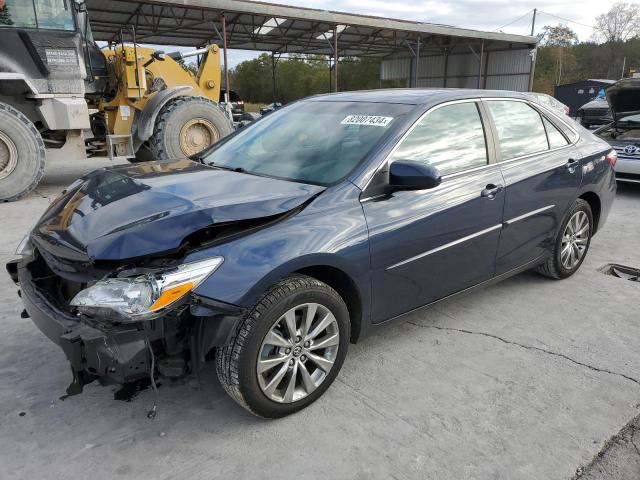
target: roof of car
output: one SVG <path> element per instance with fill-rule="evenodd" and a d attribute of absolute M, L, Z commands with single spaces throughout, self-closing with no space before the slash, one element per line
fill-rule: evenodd
<path fill-rule="evenodd" d="M 520 92 L 500 90 L 466 89 L 434 89 L 404 88 L 402 89 L 385 89 L 347 92 L 319 95 L 310 98 L 311 101 L 338 101 L 361 102 L 388 103 L 394 103 L 416 105 L 428 104 L 445 100 L 451 100 L 471 98 L 488 97 L 531 98 Z"/>

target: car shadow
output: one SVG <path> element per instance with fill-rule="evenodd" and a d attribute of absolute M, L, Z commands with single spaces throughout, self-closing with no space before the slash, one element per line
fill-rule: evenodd
<path fill-rule="evenodd" d="M 617 196 L 636 198 L 640 198 L 640 183 L 622 182 L 618 182 L 617 187 Z"/>

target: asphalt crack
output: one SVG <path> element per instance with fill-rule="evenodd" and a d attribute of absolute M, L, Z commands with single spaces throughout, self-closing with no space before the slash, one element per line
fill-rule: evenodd
<path fill-rule="evenodd" d="M 444 331 L 448 331 L 466 334 L 482 336 L 494 339 L 509 345 L 517 346 L 528 350 L 535 351 L 564 359 L 575 364 L 589 369 L 593 371 L 604 373 L 620 377 L 640 385 L 640 380 L 624 374 L 607 369 L 598 367 L 579 361 L 564 354 L 542 348 L 524 344 L 506 339 L 497 335 L 487 333 L 449 327 L 443 327 L 432 325 L 426 325 L 410 321 L 406 322 L 410 324 L 422 328 L 430 328 Z"/>

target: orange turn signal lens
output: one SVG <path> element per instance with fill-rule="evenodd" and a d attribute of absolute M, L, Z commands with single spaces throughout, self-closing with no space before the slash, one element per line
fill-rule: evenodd
<path fill-rule="evenodd" d="M 177 300 L 183 296 L 187 293 L 194 287 L 193 283 L 189 282 L 181 285 L 176 286 L 162 292 L 160 296 L 153 304 L 150 308 L 151 311 L 156 311 L 161 309 L 169 305 Z"/>

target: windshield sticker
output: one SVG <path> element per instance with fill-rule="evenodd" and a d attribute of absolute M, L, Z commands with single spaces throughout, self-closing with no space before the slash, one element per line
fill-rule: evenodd
<path fill-rule="evenodd" d="M 376 126 L 385 127 L 389 125 L 393 119 L 393 117 L 378 116 L 364 115 L 348 115 L 340 124 L 347 125 L 361 125 Z"/>

